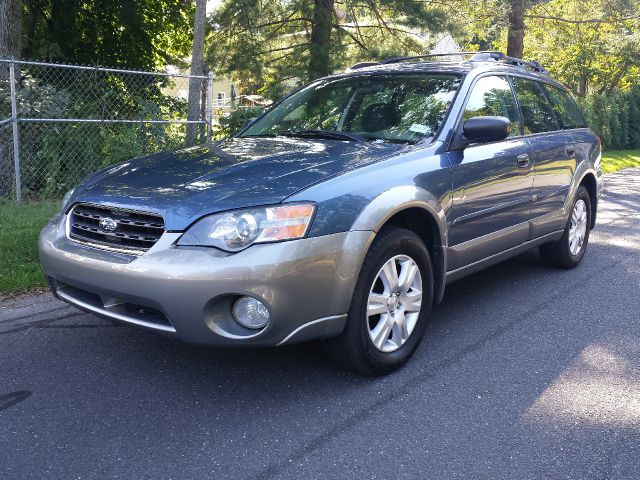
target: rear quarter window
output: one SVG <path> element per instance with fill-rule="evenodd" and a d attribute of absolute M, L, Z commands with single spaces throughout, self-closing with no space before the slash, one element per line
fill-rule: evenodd
<path fill-rule="evenodd" d="M 586 122 L 582 113 L 576 102 L 569 93 L 555 86 L 544 84 L 543 87 L 547 94 L 553 110 L 559 119 L 564 129 L 570 129 L 586 127 Z"/>
<path fill-rule="evenodd" d="M 561 126 L 549 102 L 541 84 L 536 81 L 519 77 L 513 77 L 513 83 L 520 106 L 525 134 L 532 134 L 560 130 Z"/>

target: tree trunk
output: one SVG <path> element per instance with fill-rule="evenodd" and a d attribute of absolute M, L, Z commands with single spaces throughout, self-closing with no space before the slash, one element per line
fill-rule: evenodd
<path fill-rule="evenodd" d="M 525 12 L 525 0 L 509 0 L 508 32 L 507 55 L 516 58 L 522 58 L 523 54 L 523 48 L 525 28 L 524 16 Z"/>
<path fill-rule="evenodd" d="M 22 0 L 0 0 L 0 57 L 20 57 L 21 45 L 22 6 Z"/>
<path fill-rule="evenodd" d="M 334 0 L 314 0 L 314 9 L 310 48 L 310 57 L 308 71 L 309 80 L 313 80 L 331 73 L 329 63 L 330 43 L 332 30 L 333 10 Z"/>
<path fill-rule="evenodd" d="M 581 97 L 585 97 L 587 94 L 588 83 L 589 73 L 587 72 L 582 72 L 578 78 L 579 80 L 577 87 L 577 95 Z"/>
<path fill-rule="evenodd" d="M 191 64 L 191 75 L 204 76 L 204 44 L 206 24 L 206 6 L 207 0 L 195 0 L 196 6 L 194 21 L 194 34 Z M 201 100 L 201 92 L 204 84 L 204 80 L 197 78 L 191 78 L 189 82 L 188 107 L 188 112 L 187 119 L 193 121 L 202 120 L 200 104 Z M 187 124 L 187 132 L 185 142 L 187 146 L 197 144 L 199 124 Z"/>
<path fill-rule="evenodd" d="M 19 58 L 21 53 L 22 0 L 0 0 L 0 57 L 8 57 Z M 0 198 L 9 198 L 13 187 L 14 163 L 13 154 L 12 127 L 11 123 L 5 123 L 0 128 Z M 3 63 L 0 67 L 0 86 L 6 93 L 9 89 L 9 67 Z M 6 103 L 3 107 L 3 111 L 9 111 L 9 98 L 2 98 L 1 102 Z M 16 78 L 19 78 L 19 70 L 16 68 Z"/>

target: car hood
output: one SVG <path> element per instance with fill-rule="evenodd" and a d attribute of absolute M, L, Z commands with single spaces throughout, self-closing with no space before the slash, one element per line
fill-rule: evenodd
<path fill-rule="evenodd" d="M 267 138 L 229 138 L 223 141 L 173 152 L 160 153 L 128 161 L 101 171 L 88 179 L 76 189 L 70 201 L 96 203 L 160 214 L 165 220 L 165 229 L 177 231 L 183 230 L 203 215 L 238 208 L 278 203 L 287 197 L 309 186 L 346 171 L 380 161 L 402 150 L 407 146 L 385 143 L 365 143 L 281 137 Z"/>

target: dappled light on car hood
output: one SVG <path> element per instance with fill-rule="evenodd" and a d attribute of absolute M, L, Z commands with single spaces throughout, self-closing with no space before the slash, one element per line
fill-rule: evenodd
<path fill-rule="evenodd" d="M 233 138 L 207 145 L 143 157 L 103 171 L 80 186 L 73 200 L 140 210 L 162 215 L 168 230 L 182 230 L 202 215 L 234 208 L 277 203 L 306 187 L 346 171 L 380 161 L 408 147 L 389 143 L 367 143 L 278 137 L 274 138 Z"/>

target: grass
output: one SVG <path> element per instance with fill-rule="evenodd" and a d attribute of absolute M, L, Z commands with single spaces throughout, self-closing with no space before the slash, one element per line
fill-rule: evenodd
<path fill-rule="evenodd" d="M 602 157 L 602 168 L 605 173 L 612 173 L 625 168 L 636 167 L 640 166 L 640 149 L 633 150 L 604 151 Z"/>
<path fill-rule="evenodd" d="M 38 202 L 18 205 L 7 203 L 0 203 L 0 298 L 8 294 L 13 294 L 22 292 L 46 285 L 45 281 L 40 268 L 38 257 L 37 240 L 39 233 L 48 220 L 52 217 L 59 208 L 59 202 Z"/>
<path fill-rule="evenodd" d="M 40 231 L 46 223 L 55 213 L 59 207 L 59 202 L 35 202 L 18 205 L 7 203 L 0 203 L 0 299 L 4 296 L 32 290 L 38 287 L 44 287 L 46 284 L 39 265 L 37 246 L 37 239 Z M 640 149 L 623 151 L 604 151 L 603 156 L 603 169 L 604 173 L 610 173 L 626 168 L 640 166 Z"/>

